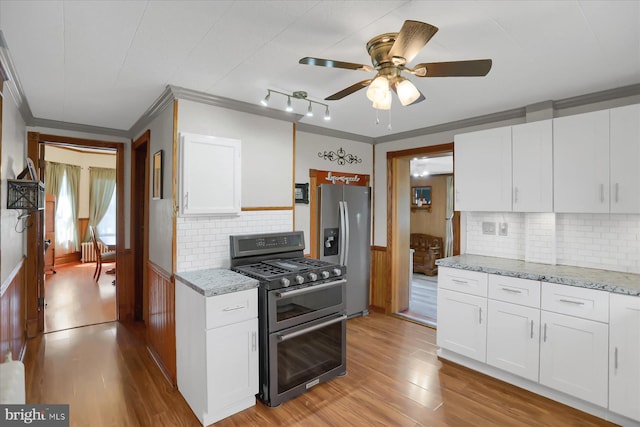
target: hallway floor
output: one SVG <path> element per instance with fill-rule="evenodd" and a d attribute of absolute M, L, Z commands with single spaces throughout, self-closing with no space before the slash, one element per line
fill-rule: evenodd
<path fill-rule="evenodd" d="M 437 276 L 429 276 L 419 273 L 412 274 L 412 281 L 410 289 L 409 304 L 409 309 L 398 314 L 413 320 L 433 327 L 437 327 Z"/>
<path fill-rule="evenodd" d="M 113 267 L 115 263 L 103 264 L 100 280 L 97 284 L 92 277 L 95 269 L 95 263 L 72 263 L 56 267 L 57 274 L 47 273 L 45 279 L 45 332 L 50 332 L 116 320 L 116 305 L 115 300 L 116 288 L 112 283 L 116 276 L 104 273 Z"/>

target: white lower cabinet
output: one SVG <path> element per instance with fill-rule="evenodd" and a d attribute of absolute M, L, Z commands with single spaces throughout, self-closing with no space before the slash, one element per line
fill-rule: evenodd
<path fill-rule="evenodd" d="M 438 319 L 437 344 L 441 347 L 482 362 L 486 360 L 487 298 L 444 289 L 438 289 Z"/>
<path fill-rule="evenodd" d="M 488 364 L 533 381 L 538 381 L 539 352 L 540 346 L 539 336 L 540 322 L 540 309 L 528 307 L 489 299 L 488 304 L 487 355 Z"/>
<path fill-rule="evenodd" d="M 540 356 L 540 383 L 547 386 L 603 407 L 607 407 L 608 397 L 608 326 L 602 323 L 561 314 L 541 311 L 542 338 Z"/>
<path fill-rule="evenodd" d="M 175 293 L 176 319 L 176 360 L 178 389 L 185 399 L 200 422 L 206 426 L 247 408 L 255 404 L 255 395 L 259 392 L 257 293 L 257 289 L 252 289 L 209 297 L 205 297 L 176 279 Z"/>
<path fill-rule="evenodd" d="M 616 294 L 612 294 L 610 298 L 610 325 L 609 360 L 609 409 L 614 412 L 636 420 L 640 422 L 640 297 Z"/>

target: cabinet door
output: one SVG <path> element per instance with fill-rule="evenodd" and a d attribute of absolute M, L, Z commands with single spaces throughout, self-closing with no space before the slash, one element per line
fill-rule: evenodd
<path fill-rule="evenodd" d="M 455 211 L 512 211 L 512 202 L 511 127 L 503 127 L 464 134 L 456 135 L 454 146 Z"/>
<path fill-rule="evenodd" d="M 611 305 L 610 332 L 610 343 L 609 410 L 636 420 L 640 421 L 640 297 L 612 294 L 610 300 Z"/>
<path fill-rule="evenodd" d="M 207 390 L 208 408 L 210 413 L 222 409 L 246 398 L 255 395 L 258 391 L 258 338 L 257 334 L 258 318 L 206 331 L 207 377 Z"/>
<path fill-rule="evenodd" d="M 445 289 L 439 289 L 438 294 L 438 316 L 437 345 L 443 348 L 482 362 L 486 360 L 487 303 L 488 299 Z"/>
<path fill-rule="evenodd" d="M 540 310 L 533 308 L 492 300 L 488 300 L 488 316 L 489 322 L 487 332 L 487 363 L 496 367 L 536 382 L 538 381 L 539 349 Z"/>
<path fill-rule="evenodd" d="M 240 213 L 240 186 L 241 144 L 239 140 L 184 133 L 181 135 L 180 192 L 180 212 L 182 216 L 195 215 L 236 214 Z"/>
<path fill-rule="evenodd" d="M 554 212 L 593 213 L 609 213 L 609 110 L 604 110 L 595 112 L 553 119 L 554 182 Z"/>
<path fill-rule="evenodd" d="M 512 126 L 513 187 L 513 211 L 522 212 L 553 212 L 553 164 L 552 119 Z"/>
<path fill-rule="evenodd" d="M 607 407 L 608 391 L 608 325 L 597 322 L 549 312 L 541 311 L 542 338 L 540 356 L 540 383 L 547 386 L 600 406 Z"/>
<path fill-rule="evenodd" d="M 640 213 L 640 104 L 610 109 L 610 136 L 611 206 L 611 213 Z"/>

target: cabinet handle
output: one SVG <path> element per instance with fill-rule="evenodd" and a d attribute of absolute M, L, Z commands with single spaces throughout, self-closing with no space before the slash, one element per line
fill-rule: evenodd
<path fill-rule="evenodd" d="M 186 192 L 184 198 L 184 208 L 187 209 L 188 207 L 188 200 L 189 194 L 190 193 Z"/>
<path fill-rule="evenodd" d="M 520 294 L 523 292 L 521 290 L 508 288 L 502 287 L 501 289 L 508 292 Z"/>
<path fill-rule="evenodd" d="M 479 307 L 479 324 L 482 324 L 482 309 L 483 308 Z"/>
<path fill-rule="evenodd" d="M 568 303 L 578 305 L 584 305 L 585 303 L 581 301 L 577 301 L 564 299 L 559 299 L 560 302 Z"/>
<path fill-rule="evenodd" d="M 530 325 L 530 338 L 533 339 L 534 333 L 534 322 L 535 321 L 531 320 Z"/>
<path fill-rule="evenodd" d="M 452 279 L 453 282 L 460 285 L 468 285 L 468 282 L 463 280 L 456 279 Z"/>
<path fill-rule="evenodd" d="M 545 322 L 544 327 L 543 342 L 546 342 L 547 340 L 547 325 Z"/>
<path fill-rule="evenodd" d="M 518 188 L 516 187 L 514 187 L 514 203 L 517 203 L 518 201 Z"/>
<path fill-rule="evenodd" d="M 619 183 L 616 183 L 615 186 L 615 202 L 618 203 L 619 197 Z"/>
<path fill-rule="evenodd" d="M 604 184 L 600 184 L 600 199 L 601 203 L 604 203 Z"/>
<path fill-rule="evenodd" d="M 225 312 L 228 312 L 243 309 L 247 307 L 244 305 L 236 305 L 238 306 L 230 307 L 226 307 L 222 310 Z"/>
<path fill-rule="evenodd" d="M 253 332 L 252 333 L 252 351 L 254 351 L 255 352 L 257 348 L 257 335 L 255 331 Z"/>

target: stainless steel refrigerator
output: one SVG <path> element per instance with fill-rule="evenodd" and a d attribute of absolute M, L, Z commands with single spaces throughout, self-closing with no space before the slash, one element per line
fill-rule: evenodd
<path fill-rule="evenodd" d="M 369 187 L 331 184 L 321 184 L 318 188 L 318 252 L 320 259 L 345 265 L 347 269 L 347 299 L 346 304 L 348 316 L 367 315 L 369 304 L 370 258 L 371 213 L 371 191 Z"/>

